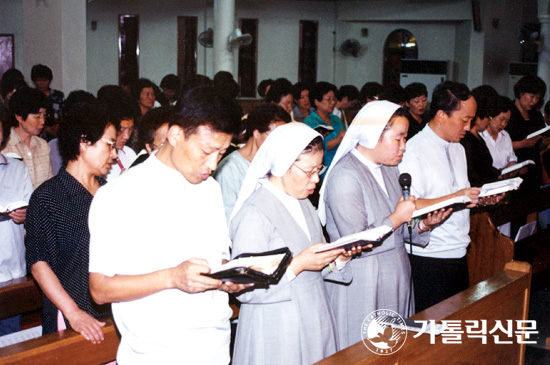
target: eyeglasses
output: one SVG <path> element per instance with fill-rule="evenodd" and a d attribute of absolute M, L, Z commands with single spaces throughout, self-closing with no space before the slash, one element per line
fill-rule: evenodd
<path fill-rule="evenodd" d="M 321 100 L 326 101 L 330 103 L 338 101 L 337 100 L 336 98 L 332 97 L 328 98 L 324 98 Z"/>
<path fill-rule="evenodd" d="M 101 140 L 105 142 L 106 144 L 110 146 L 112 150 L 116 150 L 117 148 L 116 144 L 117 144 L 115 140 L 110 140 L 102 137 Z"/>
<path fill-rule="evenodd" d="M 312 176 L 316 174 L 320 176 L 321 175 L 326 171 L 327 167 L 328 166 L 321 165 L 311 171 L 306 171 L 304 170 L 294 163 L 293 165 L 296 167 L 305 174 L 311 179 Z"/>

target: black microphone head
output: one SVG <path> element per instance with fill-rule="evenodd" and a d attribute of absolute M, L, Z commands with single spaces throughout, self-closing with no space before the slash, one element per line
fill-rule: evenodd
<path fill-rule="evenodd" d="M 411 184 L 411 178 L 410 174 L 406 173 L 402 173 L 399 177 L 399 183 L 402 188 L 410 188 Z"/>

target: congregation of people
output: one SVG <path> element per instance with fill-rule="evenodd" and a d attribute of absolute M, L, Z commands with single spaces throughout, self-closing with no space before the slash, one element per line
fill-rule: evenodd
<path fill-rule="evenodd" d="M 219 72 L 213 80 L 201 75 L 185 82 L 172 73 L 163 78 L 158 87 L 152 80 L 123 77 L 119 85 L 105 85 L 94 95 L 81 89 L 65 94 L 51 88 L 52 70 L 43 64 L 32 67 L 30 86 L 21 72 L 10 68 L 0 80 L 0 207 L 23 201 L 22 207 L 0 211 L 0 283 L 32 274 L 43 294 L 42 329 L 44 335 L 71 327 L 93 343 L 101 343 L 106 318 L 112 316 L 122 337 L 116 360 L 122 364 L 179 363 L 252 364 L 313 363 L 360 341 L 362 321 L 376 309 L 392 310 L 406 318 L 469 288 L 466 254 L 470 241 L 470 208 L 503 203 L 504 194 L 479 198 L 482 185 L 516 176 L 523 177 L 522 189 L 534 189 L 548 181 L 550 136 L 527 137 L 550 122 L 550 102 L 541 111 L 547 85 L 537 76 L 525 76 L 514 86 L 515 100 L 507 99 L 487 84 L 471 89 L 464 84 L 447 80 L 431 90 L 421 83 L 386 88 L 369 81 L 360 90 L 352 85 L 336 86 L 328 82 L 293 84 L 285 78 L 263 80 L 257 87 L 262 100 L 246 116 L 238 102 L 239 87 L 229 72 Z M 269 285 L 243 284 L 205 276 L 226 262 L 242 254 L 264 252 L 288 247 L 294 256 L 279 281 Z M 339 238 L 386 225 L 390 230 L 378 243 L 314 252 Z M 463 209 L 441 208 L 413 220 L 414 211 L 464 194 L 471 200 Z M 231 353 L 230 295 L 241 304 L 233 349 Z M 21 316 L 0 320 L 0 336 L 21 330 Z M 399 176 L 405 173 L 411 175 L 410 197 L 403 197 Z M 534 164 L 503 176 L 502 169 L 530 159 Z"/>

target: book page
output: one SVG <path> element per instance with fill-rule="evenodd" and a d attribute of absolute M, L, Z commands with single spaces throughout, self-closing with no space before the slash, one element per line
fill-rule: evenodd
<path fill-rule="evenodd" d="M 9 213 L 15 210 L 29 206 L 27 205 L 29 204 L 23 201 L 17 201 L 15 202 L 10 203 L 4 207 L 0 206 L 0 213 Z"/>
<path fill-rule="evenodd" d="M 267 275 L 271 275 L 275 271 L 286 254 L 282 253 L 280 254 L 271 255 L 263 256 L 257 256 L 245 257 L 232 260 L 218 267 L 210 273 L 212 274 L 234 268 L 241 267 L 251 268 L 252 269 L 263 273 Z"/>
<path fill-rule="evenodd" d="M 517 190 L 523 181 L 519 176 L 515 178 L 509 179 L 495 182 L 487 184 L 485 184 L 481 187 L 481 191 L 479 195 L 479 198 L 498 194 L 513 190 Z"/>
<path fill-rule="evenodd" d="M 471 199 L 465 195 L 461 195 L 463 196 L 454 197 L 432 205 L 426 207 L 413 212 L 412 218 L 420 217 L 434 211 L 456 204 L 466 204 L 471 202 Z"/>
<path fill-rule="evenodd" d="M 550 130 L 550 126 L 547 126 L 543 128 L 530 134 L 525 138 L 528 139 L 529 139 L 545 133 Z"/>
<path fill-rule="evenodd" d="M 315 250 L 314 253 L 324 252 L 329 250 L 342 247 L 346 245 L 361 241 L 373 242 L 377 242 L 384 236 L 392 230 L 392 228 L 388 226 L 384 225 L 370 229 L 343 237 L 332 243 L 326 245 L 320 248 Z"/>
<path fill-rule="evenodd" d="M 520 169 L 525 166 L 531 164 L 535 164 L 534 161 L 530 160 L 527 160 L 520 163 L 518 163 L 506 168 L 501 171 L 501 175 L 504 175 L 514 171 Z"/>

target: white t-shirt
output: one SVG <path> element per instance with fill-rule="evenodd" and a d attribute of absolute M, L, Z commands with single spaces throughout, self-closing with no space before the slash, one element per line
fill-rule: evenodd
<path fill-rule="evenodd" d="M 435 199 L 455 192 L 464 188 L 470 187 L 467 172 L 467 162 L 463 146 L 459 143 L 451 143 L 442 139 L 433 132 L 428 124 L 424 129 L 407 142 L 406 149 L 402 162 L 398 165 L 400 173 L 408 172 L 411 176 L 411 194 L 418 199 Z M 466 250 L 470 242 L 469 231 L 470 226 L 469 215 L 469 208 L 453 212 L 445 222 L 432 230 L 429 243 L 426 247 L 415 248 L 413 255 L 437 258 L 461 258 L 466 255 Z M 454 173 L 454 180 L 451 172 L 451 166 L 447 157 L 447 149 Z"/>
<path fill-rule="evenodd" d="M 493 159 L 493 167 L 498 169 L 502 169 L 506 167 L 510 162 L 517 161 L 517 158 L 514 152 L 512 144 L 512 141 L 507 131 L 503 131 L 499 132 L 497 136 L 496 142 L 491 135 L 486 131 L 481 132 L 480 134 L 487 146 Z"/>
<path fill-rule="evenodd" d="M 121 175 L 122 168 L 121 168 L 120 164 L 125 168 L 123 169 L 128 170 L 137 157 L 136 153 L 128 146 L 124 146 L 123 149 L 117 151 L 117 155 L 119 162 L 114 162 L 105 178 L 109 183 Z"/>
<path fill-rule="evenodd" d="M 212 267 L 220 265 L 222 258 L 228 258 L 230 242 L 219 185 L 214 179 L 210 178 L 199 184 L 191 184 L 178 171 L 166 166 L 153 155 L 142 164 L 125 172 L 121 177 L 99 189 L 90 208 L 89 223 L 91 237 L 90 248 L 90 272 L 102 273 L 108 276 L 143 274 L 175 266 L 193 257 L 206 259 Z M 192 363 L 227 364 L 229 360 L 230 327 L 229 320 L 231 314 L 227 293 L 215 290 L 190 295 L 175 288 L 159 292 L 142 299 L 112 304 L 113 315 L 122 337 L 116 360 L 121 364 Z"/>

